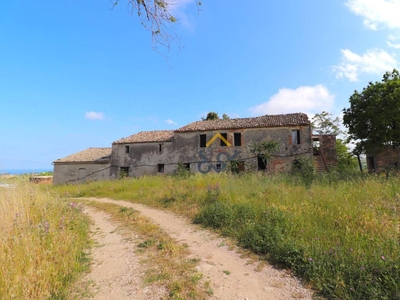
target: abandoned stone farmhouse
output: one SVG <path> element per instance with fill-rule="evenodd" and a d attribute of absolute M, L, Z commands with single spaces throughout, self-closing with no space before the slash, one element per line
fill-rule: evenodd
<path fill-rule="evenodd" d="M 326 169 L 336 161 L 335 136 L 312 136 L 310 121 L 305 113 L 294 113 L 292 114 L 268 115 L 257 117 L 222 120 L 196 121 L 175 130 L 165 130 L 141 132 L 113 142 L 111 148 L 90 148 L 54 161 L 54 184 L 74 183 L 95 180 L 106 180 L 119 178 L 123 176 L 138 177 L 146 175 L 171 174 L 179 168 L 184 168 L 192 172 L 206 173 L 223 171 L 235 165 L 235 172 L 251 171 L 280 172 L 286 172 L 290 170 L 294 158 L 300 156 L 314 158 L 320 169 Z M 271 140 L 278 142 L 280 148 L 266 163 L 251 151 L 251 146 L 256 142 Z"/>

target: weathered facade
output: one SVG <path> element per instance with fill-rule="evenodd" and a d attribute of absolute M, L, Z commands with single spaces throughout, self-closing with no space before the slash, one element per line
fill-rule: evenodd
<path fill-rule="evenodd" d="M 337 154 L 336 149 L 336 135 L 312 135 L 313 143 L 313 148 L 314 159 L 316 166 L 316 170 L 320 173 L 329 171 L 330 168 L 337 166 L 338 162 Z"/>
<path fill-rule="evenodd" d="M 236 172 L 261 170 L 269 172 L 288 172 L 291 168 L 293 159 L 298 156 L 306 156 L 313 159 L 313 139 L 310 122 L 306 114 L 300 113 L 272 115 L 250 118 L 241 118 L 225 120 L 199 121 L 191 123 L 176 130 L 167 130 L 140 132 L 112 143 L 112 148 L 90 148 L 54 162 L 54 184 L 71 183 L 81 182 L 87 180 L 103 180 L 114 179 L 126 176 L 135 177 L 160 174 L 170 174 L 176 171 L 179 167 L 198 173 L 221 172 L 230 168 Z M 266 162 L 251 150 L 255 143 L 269 140 L 277 142 L 279 148 Z"/>
<path fill-rule="evenodd" d="M 61 159 L 59 159 L 53 162 L 54 166 L 53 184 L 78 183 L 95 180 L 108 180 L 110 177 L 110 166 L 111 148 L 90 148 L 74 154 L 73 154 Z"/>
<path fill-rule="evenodd" d="M 368 172 L 376 172 L 378 173 L 396 169 L 398 170 L 400 166 L 400 148 L 387 145 L 382 149 L 372 152 L 366 155 L 367 166 Z"/>
<path fill-rule="evenodd" d="M 206 173 L 211 172 L 220 172 L 234 163 L 240 171 L 250 170 L 266 170 L 276 172 L 289 171 L 294 157 L 300 155 L 305 155 L 312 158 L 312 143 L 310 123 L 306 114 L 300 114 L 270 115 L 260 117 L 223 120 L 201 121 L 191 123 L 174 131 L 160 131 L 142 132 L 114 142 L 112 146 L 111 165 L 111 179 L 127 174 L 134 177 L 152 174 L 173 173 L 180 164 L 192 172 Z M 279 150 L 266 165 L 250 151 L 253 143 L 264 140 L 272 140 L 279 143 Z"/>

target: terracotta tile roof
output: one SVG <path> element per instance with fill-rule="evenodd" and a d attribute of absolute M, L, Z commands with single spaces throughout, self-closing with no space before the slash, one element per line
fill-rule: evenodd
<path fill-rule="evenodd" d="M 268 115 L 259 117 L 245 118 L 241 118 L 225 120 L 196 121 L 180 128 L 175 131 L 177 132 L 204 131 L 210 130 L 233 129 L 249 128 L 272 127 L 286 126 L 301 125 L 309 125 L 310 123 L 307 115 L 303 113 L 294 113 L 292 114 Z"/>
<path fill-rule="evenodd" d="M 157 142 L 168 142 L 173 140 L 174 135 L 174 131 L 172 130 L 159 130 L 157 131 L 144 131 L 116 141 L 112 143 L 114 144 L 131 143 L 136 143 Z"/>
<path fill-rule="evenodd" d="M 111 148 L 89 148 L 87 149 L 60 159 L 58 159 L 53 163 L 77 162 L 108 162 L 110 161 L 111 153 Z"/>

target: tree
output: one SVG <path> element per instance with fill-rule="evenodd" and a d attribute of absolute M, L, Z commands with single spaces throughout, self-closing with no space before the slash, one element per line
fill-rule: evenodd
<path fill-rule="evenodd" d="M 231 118 L 226 114 L 224 113 L 222 117 L 223 120 L 228 120 Z"/>
<path fill-rule="evenodd" d="M 387 145 L 395 147 L 400 146 L 400 75 L 398 70 L 394 69 L 391 73 L 386 71 L 381 82 L 369 83 L 367 87 L 362 90 L 362 92 L 355 91 L 350 98 L 350 108 L 343 109 L 344 116 L 343 121 L 344 126 L 348 128 L 349 140 L 354 142 L 356 146 L 353 152 L 357 154 L 368 152 L 378 151 Z"/>
<path fill-rule="evenodd" d="M 159 44 L 169 49 L 172 42 L 177 42 L 178 38 L 173 29 L 173 25 L 178 21 L 176 16 L 173 13 L 173 8 L 176 3 L 174 0 L 127 0 L 129 10 L 131 14 L 137 12 L 139 18 L 142 25 L 151 32 L 153 44 L 153 48 L 156 49 Z M 120 0 L 110 0 L 114 7 L 120 3 Z M 198 7 L 202 4 L 200 0 L 195 2 Z"/>
<path fill-rule="evenodd" d="M 322 135 L 326 134 L 333 135 L 338 135 L 344 132 L 340 129 L 340 124 L 341 122 L 339 117 L 333 118 L 332 114 L 325 111 L 320 112 L 322 113 L 317 114 L 316 113 L 312 119 L 312 124 L 311 122 L 312 130 L 313 132 Z"/>
<path fill-rule="evenodd" d="M 338 162 L 337 168 L 341 171 L 352 171 L 356 170 L 358 166 L 358 162 L 356 157 L 352 154 L 350 150 L 342 139 L 336 139 L 336 150 Z"/>
<path fill-rule="evenodd" d="M 216 120 L 220 119 L 218 113 L 214 112 L 209 112 L 204 120 L 204 118 L 202 118 L 203 121 Z"/>

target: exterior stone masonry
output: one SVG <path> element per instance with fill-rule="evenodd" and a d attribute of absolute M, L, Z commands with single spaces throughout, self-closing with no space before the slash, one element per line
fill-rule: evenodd
<path fill-rule="evenodd" d="M 305 113 L 297 113 L 282 115 L 268 115 L 259 117 L 206 121 L 197 121 L 182 127 L 174 131 L 168 130 L 141 132 L 113 142 L 111 148 L 91 148 L 55 161 L 54 166 L 54 184 L 81 182 L 87 180 L 106 180 L 119 178 L 124 176 L 137 177 L 147 175 L 170 174 L 176 171 L 178 166 L 183 167 L 192 172 L 206 173 L 213 172 L 224 172 L 236 165 L 235 171 L 245 172 L 261 170 L 265 172 L 288 172 L 291 168 L 292 162 L 295 157 L 302 156 L 313 158 L 313 138 L 309 119 Z M 269 140 L 278 142 L 279 150 L 265 163 L 250 150 L 255 143 Z M 327 139 L 324 143 L 327 158 L 333 161 L 336 154 L 328 148 L 334 146 L 334 140 Z"/>

